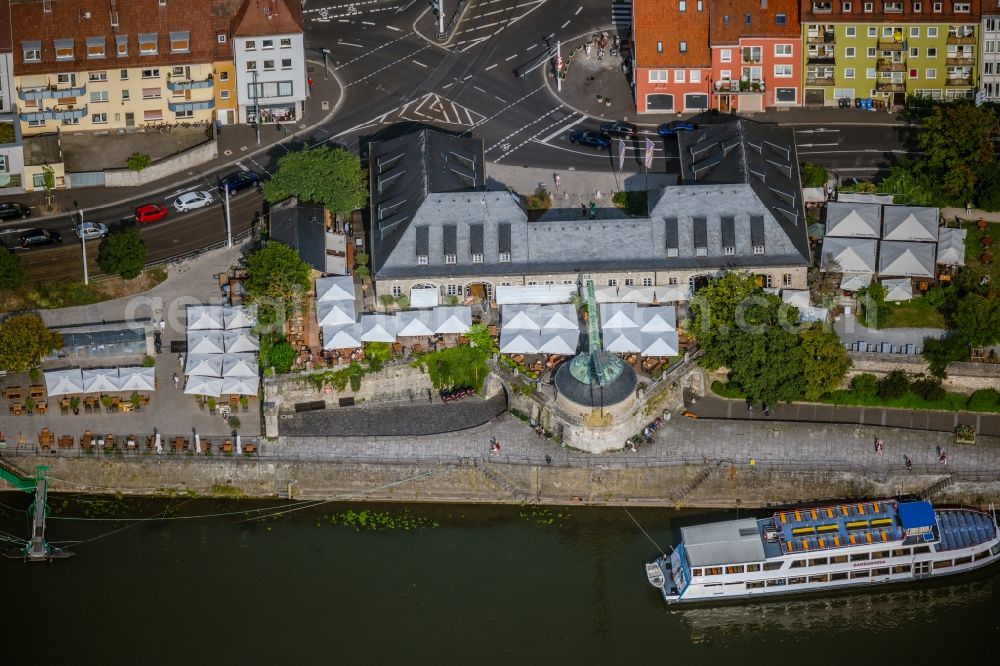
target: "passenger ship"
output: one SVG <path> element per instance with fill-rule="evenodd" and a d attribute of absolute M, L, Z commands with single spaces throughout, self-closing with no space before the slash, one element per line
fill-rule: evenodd
<path fill-rule="evenodd" d="M 815 592 L 859 586 L 926 579 L 969 571 L 989 564 L 1000 558 L 997 521 L 992 505 L 989 512 L 966 509 L 936 509 L 927 501 L 899 502 L 886 499 L 779 511 L 767 519 L 748 518 L 681 528 L 681 542 L 669 556 L 663 556 L 645 565 L 649 582 L 661 590 L 666 603 L 726 601 L 802 592 Z"/>

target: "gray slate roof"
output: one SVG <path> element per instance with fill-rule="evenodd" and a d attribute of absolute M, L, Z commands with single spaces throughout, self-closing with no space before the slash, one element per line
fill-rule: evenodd
<path fill-rule="evenodd" d="M 682 540 L 689 564 L 693 567 L 718 566 L 763 561 L 765 556 L 761 534 L 755 519 L 746 518 L 737 520 L 713 523 L 681 528 Z"/>
<path fill-rule="evenodd" d="M 301 259 L 320 272 L 327 272 L 326 265 L 324 215 L 323 207 L 310 204 L 300 204 L 294 197 L 273 205 L 270 210 L 270 238 L 285 244 L 296 250 Z"/>
<path fill-rule="evenodd" d="M 881 277 L 886 276 L 927 277 L 932 279 L 935 275 L 935 255 L 936 245 L 932 243 L 906 242 L 900 241 L 882 241 L 879 250 L 879 269 L 877 274 Z"/>
<path fill-rule="evenodd" d="M 938 240 L 939 216 L 938 208 L 887 205 L 883 207 L 884 225 L 883 240 L 892 241 L 915 241 L 934 242 Z"/>
<path fill-rule="evenodd" d="M 827 206 L 826 236 L 854 238 L 879 238 L 881 230 L 881 206 L 877 204 L 829 202 Z"/>

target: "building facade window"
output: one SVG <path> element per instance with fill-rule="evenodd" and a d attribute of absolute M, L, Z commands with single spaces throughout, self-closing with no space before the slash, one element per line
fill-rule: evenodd
<path fill-rule="evenodd" d="M 417 255 L 417 264 L 420 265 L 427 265 L 428 263 L 428 259 L 427 255 Z"/>
<path fill-rule="evenodd" d="M 624 281 L 624 285 L 627 286 L 634 286 L 635 282 L 634 278 L 625 278 Z"/>
<path fill-rule="evenodd" d="M 159 78 L 160 74 L 160 70 L 158 69 L 143 69 L 141 73 L 141 77 L 145 79 L 155 78 Z"/>
<path fill-rule="evenodd" d="M 791 57 L 793 54 L 793 48 L 792 44 L 776 44 L 774 54 L 777 57 Z"/>
<path fill-rule="evenodd" d="M 509 263 L 511 260 L 511 253 L 507 252 L 500 252 L 498 255 L 498 261 L 501 263 Z"/>
<path fill-rule="evenodd" d="M 391 290 L 392 296 L 397 298 L 402 295 L 402 290 L 401 286 L 397 285 L 393 285 L 393 286 Z"/>
<path fill-rule="evenodd" d="M 607 281 L 607 286 L 612 287 L 614 287 L 618 285 L 618 280 L 615 278 L 609 278 Z"/>
<path fill-rule="evenodd" d="M 90 103 L 104 103 L 108 102 L 108 91 L 90 91 Z"/>
<path fill-rule="evenodd" d="M 484 262 L 484 255 L 481 253 L 473 253 L 472 256 L 472 262 L 475 263 L 480 264 Z"/>
<path fill-rule="evenodd" d="M 732 57 L 732 53 L 731 49 L 720 49 L 720 61 L 726 63 L 731 62 Z"/>
<path fill-rule="evenodd" d="M 98 113 L 91 115 L 91 120 L 92 124 L 107 124 L 108 120 L 107 119 L 107 113 Z"/>
<path fill-rule="evenodd" d="M 674 83 L 684 83 L 686 79 L 685 74 L 685 70 L 681 69 L 676 69 L 678 70 L 674 70 Z"/>
<path fill-rule="evenodd" d="M 793 69 L 792 65 L 774 65 L 774 76 L 777 78 L 790 78 L 794 75 L 792 74 Z"/>
<path fill-rule="evenodd" d="M 292 42 L 291 38 L 281 38 L 280 41 L 280 48 L 291 48 L 292 44 Z"/>
<path fill-rule="evenodd" d="M 792 274 L 786 273 L 782 277 L 783 286 L 788 287 L 792 286 Z"/>
<path fill-rule="evenodd" d="M 455 254 L 446 254 L 445 257 L 445 262 L 446 264 L 450 264 L 452 265 L 457 263 L 457 258 Z"/>
<path fill-rule="evenodd" d="M 642 279 L 642 286 L 645 287 L 649 287 L 653 286 L 653 282 L 652 278 L 648 277 L 646 277 Z"/>
<path fill-rule="evenodd" d="M 648 75 L 648 79 L 650 83 L 664 83 L 668 82 L 668 70 L 649 70 Z"/>

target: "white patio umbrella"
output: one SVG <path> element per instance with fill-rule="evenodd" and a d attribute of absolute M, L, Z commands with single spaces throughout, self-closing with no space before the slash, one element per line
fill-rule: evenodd
<path fill-rule="evenodd" d="M 539 331 L 524 330 L 502 331 L 501 332 L 499 349 L 502 353 L 515 354 L 526 354 L 537 353 L 541 342 L 541 335 Z"/>
<path fill-rule="evenodd" d="M 223 379 L 219 378 L 197 376 L 193 376 L 188 378 L 184 393 L 190 395 L 201 395 L 218 398 L 222 392 Z"/>
<path fill-rule="evenodd" d="M 215 354 L 220 354 L 224 352 L 224 343 L 223 332 L 220 330 L 197 330 L 193 331 L 189 330 L 187 334 L 187 354 L 194 354 L 204 353 Z"/>
<path fill-rule="evenodd" d="M 317 320 L 319 324 L 332 326 L 350 324 L 356 322 L 353 302 L 335 303 L 324 303 L 318 303 L 317 314 Z"/>
<path fill-rule="evenodd" d="M 228 330 L 223 333 L 223 341 L 225 352 L 229 353 L 246 352 L 255 352 L 259 350 L 259 340 L 254 336 L 249 328 L 240 328 L 242 329 Z"/>
<path fill-rule="evenodd" d="M 653 287 L 627 287 L 622 292 L 619 299 L 622 302 L 632 302 L 642 304 L 650 304 L 654 303 L 655 291 Z"/>
<path fill-rule="evenodd" d="M 259 378 L 253 378 L 234 377 L 230 378 L 224 378 L 221 380 L 220 394 L 257 395 L 259 387 Z"/>
<path fill-rule="evenodd" d="M 638 309 L 636 303 L 606 303 L 600 305 L 600 319 L 602 329 L 615 329 L 638 328 Z"/>
<path fill-rule="evenodd" d="M 201 454 L 200 435 L 196 431 L 194 435 L 195 449 L 195 454 Z"/>
<path fill-rule="evenodd" d="M 224 320 L 223 310 L 221 306 L 206 305 L 192 305 L 187 308 L 187 330 L 221 330 L 225 327 Z"/>
<path fill-rule="evenodd" d="M 155 449 L 157 454 L 162 454 L 162 449 L 161 436 L 158 431 L 155 435 Z"/>
<path fill-rule="evenodd" d="M 117 368 L 100 368 L 96 369 L 86 369 L 82 371 L 83 387 L 85 393 L 117 392 L 121 390 L 118 383 L 118 373 Z"/>
<path fill-rule="evenodd" d="M 440 306 L 433 309 L 435 320 L 435 333 L 442 334 L 460 334 L 468 332 L 471 326 L 471 308 L 468 306 Z"/>
<path fill-rule="evenodd" d="M 255 308 L 244 306 L 236 306 L 234 307 L 223 307 L 222 311 L 225 330 L 249 329 L 256 325 L 257 320 Z"/>
<path fill-rule="evenodd" d="M 541 331 L 541 341 L 538 351 L 544 353 L 568 355 L 576 352 L 579 335 L 579 331 L 561 329 L 561 330 Z"/>
<path fill-rule="evenodd" d="M 242 455 L 241 436 L 240 434 L 237 434 L 235 439 L 236 453 L 238 455 Z"/>
<path fill-rule="evenodd" d="M 323 326 L 324 350 L 345 349 L 356 349 L 362 345 L 361 338 L 361 326 L 357 323 L 335 326 Z"/>
<path fill-rule="evenodd" d="M 221 377 L 224 354 L 189 354 L 186 359 L 185 374 L 190 376 Z"/>
<path fill-rule="evenodd" d="M 222 378 L 255 378 L 259 375 L 256 357 L 252 354 L 243 353 L 245 354 L 226 354 L 221 357 L 223 361 L 222 368 Z"/>
<path fill-rule="evenodd" d="M 369 314 L 361 316 L 361 340 L 364 342 L 395 342 L 398 325 L 395 316 L 380 314 Z"/>
<path fill-rule="evenodd" d="M 154 391 L 156 387 L 155 372 L 155 367 L 119 367 L 119 384 L 120 390 L 125 391 L 143 392 Z"/>
<path fill-rule="evenodd" d="M 636 353 L 641 351 L 638 328 L 634 328 L 622 329 L 618 328 L 616 329 L 607 329 L 603 331 L 604 347 L 606 350 L 617 353 Z"/>
<path fill-rule="evenodd" d="M 618 287 L 614 286 L 607 286 L 605 287 L 599 287 L 595 289 L 595 299 L 597 303 L 604 303 L 619 302 Z"/>
<path fill-rule="evenodd" d="M 678 285 L 663 287 L 655 287 L 654 291 L 657 303 L 665 303 L 685 301 L 689 300 L 690 294 L 687 287 L 682 287 Z"/>
<path fill-rule="evenodd" d="M 432 311 L 428 310 L 413 310 L 397 313 L 398 328 L 397 337 L 414 337 L 429 336 L 434 334 L 434 320 Z"/>
<path fill-rule="evenodd" d="M 72 368 L 72 369 L 48 371 L 44 373 L 47 394 L 50 396 L 84 393 L 82 373 L 79 368 Z"/>

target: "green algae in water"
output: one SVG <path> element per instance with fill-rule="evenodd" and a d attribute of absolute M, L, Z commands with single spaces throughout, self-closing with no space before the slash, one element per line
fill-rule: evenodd
<path fill-rule="evenodd" d="M 521 519 L 527 522 L 543 526 L 552 525 L 561 526 L 572 517 L 569 512 L 553 511 L 547 508 L 534 506 L 528 507 L 523 504 L 519 514 Z"/>
<path fill-rule="evenodd" d="M 433 528 L 439 527 L 439 523 L 430 519 L 411 515 L 405 508 L 401 513 L 393 515 L 387 512 L 367 510 L 356 511 L 350 510 L 333 514 L 327 517 L 327 521 L 331 524 L 352 528 L 356 531 L 367 530 L 411 530 Z"/>

